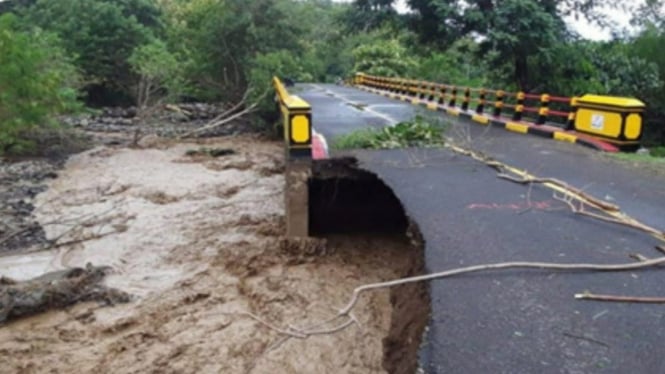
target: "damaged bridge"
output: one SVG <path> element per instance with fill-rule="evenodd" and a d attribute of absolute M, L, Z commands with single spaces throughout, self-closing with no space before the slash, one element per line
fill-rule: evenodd
<path fill-rule="evenodd" d="M 665 178 L 602 154 L 602 141 L 588 141 L 600 145 L 594 149 L 570 142 L 572 132 L 547 137 L 525 136 L 526 131 L 505 131 L 508 126 L 461 116 L 425 100 L 425 107 L 401 93 L 361 90 L 356 87 L 315 84 L 297 86 L 298 101 L 282 99 L 282 112 L 286 119 L 303 116 L 295 128 L 287 129 L 287 152 L 313 146 L 314 160 L 293 153 L 287 184 L 287 214 L 291 235 L 309 234 L 310 225 L 323 219 L 357 223 L 359 212 L 317 208 L 320 191 L 307 190 L 306 179 L 312 188 L 311 170 L 331 169 L 338 158 L 378 178 L 399 201 L 412 227 L 423 240 L 425 273 L 482 264 L 521 261 L 569 264 L 623 264 L 661 255 L 656 249 L 665 239 L 656 228 L 665 228 Z M 665 371 L 662 343 L 665 339 L 665 309 L 659 304 L 602 302 L 576 299 L 575 295 L 588 293 L 608 295 L 664 296 L 665 272 L 660 268 L 622 272 L 567 272 L 544 270 L 521 270 L 491 271 L 432 281 L 429 286 L 430 314 L 418 353 L 419 366 L 427 373 L 652 373 Z M 448 122 L 446 148 L 338 151 L 328 147 L 340 136 L 367 127 L 381 128 L 411 119 L 417 115 Z M 584 202 L 606 208 L 608 219 L 600 220 L 586 214 Z M 362 216 L 374 221 L 391 214 L 377 198 L 375 214 Z M 371 194 L 364 194 L 359 203 L 372 201 Z M 387 229 L 404 229 L 405 225 L 394 225 Z M 640 223 L 633 225 L 617 224 L 626 221 Z M 321 218 L 324 211 L 334 216 Z M 301 133 L 312 130 L 312 136 Z"/>

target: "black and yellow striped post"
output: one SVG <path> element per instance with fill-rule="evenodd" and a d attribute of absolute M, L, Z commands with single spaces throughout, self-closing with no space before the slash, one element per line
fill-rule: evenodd
<path fill-rule="evenodd" d="M 513 116 L 513 120 L 516 121 L 521 121 L 522 119 L 524 110 L 525 94 L 524 92 L 518 92 L 516 96 L 516 103 L 515 110 Z"/>
<path fill-rule="evenodd" d="M 496 100 L 494 106 L 494 110 L 493 115 L 498 118 L 501 114 L 503 108 L 505 92 L 501 90 L 500 90 L 496 92 Z"/>
<path fill-rule="evenodd" d="M 430 101 L 434 101 L 435 99 L 437 88 L 437 87 L 436 83 L 432 83 L 430 86 L 429 91 L 429 96 L 428 100 Z"/>
<path fill-rule="evenodd" d="M 438 102 L 441 105 L 445 105 L 446 96 L 447 92 L 447 88 L 446 85 L 442 85 L 440 89 L 440 94 Z"/>
<path fill-rule="evenodd" d="M 363 80 L 364 74 L 362 73 L 356 73 L 353 79 L 353 84 L 356 85 L 362 85 L 364 84 Z"/>
<path fill-rule="evenodd" d="M 482 88 L 479 93 L 479 99 L 478 104 L 476 108 L 476 113 L 481 114 L 485 113 L 484 112 L 484 108 L 486 103 L 486 97 L 487 91 L 483 88 Z"/>
<path fill-rule="evenodd" d="M 540 100 L 541 104 L 539 109 L 537 123 L 538 125 L 542 125 L 546 123 L 549 115 L 549 111 L 550 95 L 548 94 L 542 94 Z"/>
<path fill-rule="evenodd" d="M 464 110 L 468 110 L 470 102 L 471 96 L 471 89 L 467 87 L 465 90 L 464 97 L 462 105 L 462 109 Z"/>
<path fill-rule="evenodd" d="M 457 96 L 458 90 L 456 86 L 452 86 L 451 89 L 451 98 L 449 102 L 449 107 L 454 107 L 456 106 Z"/>
<path fill-rule="evenodd" d="M 574 129 L 575 125 L 575 120 L 577 112 L 578 102 L 577 103 L 578 99 L 577 97 L 572 97 L 570 101 L 570 112 L 568 116 L 566 126 L 566 130 L 570 130 Z"/>

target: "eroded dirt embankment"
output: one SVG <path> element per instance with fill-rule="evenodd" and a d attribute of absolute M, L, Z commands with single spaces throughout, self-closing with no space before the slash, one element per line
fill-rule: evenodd
<path fill-rule="evenodd" d="M 406 372 L 412 369 L 419 340 L 414 338 L 413 321 L 422 321 L 418 303 L 406 305 L 414 291 L 382 290 L 363 297 L 354 312 L 359 324 L 334 334 L 284 341 L 277 331 L 247 316 L 250 312 L 279 327 L 312 325 L 331 316 L 346 302 L 357 285 L 401 277 L 420 270 L 418 247 L 401 233 L 376 232 L 372 234 L 326 233 L 323 238 L 298 241 L 283 239 L 283 184 L 282 145 L 250 136 L 207 140 L 202 144 L 155 143 L 150 149 L 100 148 L 72 157 L 55 181 L 36 200 L 35 216 L 54 245 L 49 251 L 0 258 L 0 274 L 18 281 L 72 267 L 111 266 L 104 285 L 134 295 L 132 302 L 106 307 L 90 302 L 13 321 L 0 328 L 0 367 L 7 372 L 95 372 L 262 373 L 357 373 Z M 188 150 L 204 147 L 233 149 L 236 153 L 215 158 L 204 153 L 187 155 Z"/>

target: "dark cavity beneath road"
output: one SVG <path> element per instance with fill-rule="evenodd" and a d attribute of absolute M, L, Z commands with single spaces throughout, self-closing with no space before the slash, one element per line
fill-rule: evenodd
<path fill-rule="evenodd" d="M 520 270 L 482 273 L 435 281 L 430 286 L 432 309 L 431 322 L 420 352 L 421 367 L 429 373 L 665 373 L 665 307 L 658 305 L 585 301 L 574 300 L 574 294 L 586 291 L 597 293 L 641 296 L 665 296 L 665 269 L 656 269 L 620 273 L 529 271 Z M 431 272 L 478 264 L 513 261 L 531 261 L 565 263 L 628 263 L 634 253 L 656 258 L 658 240 L 635 230 L 577 215 L 553 197 L 552 191 L 537 185 L 531 187 L 497 179 L 496 171 L 479 162 L 444 149 L 350 151 L 362 168 L 377 174 L 399 198 L 407 215 L 418 225 L 425 242 L 426 269 Z M 442 114 L 347 87 L 328 85 L 302 85 L 298 94 L 313 105 L 314 127 L 333 144 L 336 137 L 367 126 L 380 127 L 407 120 L 418 114 L 452 121 L 447 133 L 458 143 L 541 177 L 557 178 L 609 202 L 619 205 L 625 212 L 646 223 L 661 229 L 665 227 L 665 178 L 660 174 L 632 168 L 595 151 L 583 147 L 458 121 L 454 122 Z"/>

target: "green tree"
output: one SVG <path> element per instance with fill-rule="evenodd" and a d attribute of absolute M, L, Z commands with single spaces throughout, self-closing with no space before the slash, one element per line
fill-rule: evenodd
<path fill-rule="evenodd" d="M 358 32 L 356 31 L 366 32 L 383 27 L 399 23 L 399 17 L 393 6 L 394 0 L 355 0 L 343 15 L 343 21 L 350 32 Z"/>
<path fill-rule="evenodd" d="M 253 68 L 252 63 L 257 56 L 279 51 L 284 51 L 294 56 L 302 55 L 304 51 L 300 35 L 305 35 L 306 31 L 290 12 L 292 0 L 258 0 L 249 2 L 238 0 L 171 0 L 164 2 L 167 26 L 167 41 L 179 55 L 189 61 L 186 73 L 189 80 L 194 83 L 195 91 L 191 93 L 193 96 L 206 99 L 236 100 L 243 96 L 250 83 L 248 79 L 249 71 Z"/>
<path fill-rule="evenodd" d="M 492 15 L 485 18 L 483 22 L 487 22 L 486 31 L 487 38 L 483 45 L 485 51 L 494 51 L 491 63 L 500 64 L 507 61 L 511 63 L 514 69 L 513 74 L 513 80 L 522 91 L 528 91 L 533 88 L 533 84 L 530 80 L 528 63 L 529 57 L 537 55 L 550 54 L 553 46 L 557 43 L 557 39 L 561 37 L 563 22 L 544 10 L 533 0 L 505 0 Z"/>
<path fill-rule="evenodd" d="M 162 40 L 154 40 L 153 42 L 137 47 L 128 60 L 134 71 L 139 76 L 139 80 L 136 89 L 137 104 L 139 111 L 143 111 L 157 103 L 166 100 L 177 100 L 186 90 L 187 84 L 184 78 L 183 63 L 177 59 L 177 57 L 169 51 L 167 46 Z"/>
<path fill-rule="evenodd" d="M 396 77 L 403 76 L 412 69 L 415 62 L 406 49 L 397 39 L 389 39 L 387 40 L 377 40 L 372 43 L 361 45 L 356 48 L 352 51 L 355 61 L 353 72 L 361 72 L 372 75 Z"/>
<path fill-rule="evenodd" d="M 653 74 L 646 76 L 637 76 L 640 82 L 651 84 L 659 84 L 658 88 L 653 90 L 642 92 L 638 94 L 648 105 L 648 109 L 646 117 L 647 124 L 645 137 L 647 141 L 656 144 L 665 144 L 665 126 L 662 125 L 665 121 L 665 86 L 662 81 L 665 80 L 665 57 L 662 52 L 662 47 L 665 42 L 665 23 L 661 22 L 659 27 L 653 24 L 648 24 L 640 35 L 629 46 L 628 53 L 633 56 L 641 58 L 653 64 L 659 73 L 660 81 L 656 81 Z"/>
<path fill-rule="evenodd" d="M 453 43 L 453 45 L 443 52 L 431 51 L 426 48 L 419 53 L 424 55 L 417 58 L 417 62 L 409 75 L 421 79 L 461 86 L 474 87 L 478 87 L 485 86 L 488 82 L 487 66 L 485 60 L 477 58 L 480 46 L 471 38 L 462 38 Z M 476 63 L 469 63 L 474 60 Z"/>
<path fill-rule="evenodd" d="M 90 102 L 110 104 L 127 102 L 131 100 L 131 92 L 136 78 L 128 61 L 135 48 L 150 41 L 154 35 L 152 29 L 160 24 L 158 8 L 151 0 L 38 0 L 35 4 L 24 9 L 25 24 L 29 27 L 36 26 L 55 33 L 60 36 L 67 51 L 75 57 L 74 61 L 83 73 Z"/>
<path fill-rule="evenodd" d="M 491 57 L 493 68 L 504 73 L 505 64 L 511 64 L 510 81 L 526 91 L 536 86 L 530 79 L 529 61 L 538 55 L 549 54 L 558 42 L 564 42 L 569 36 L 562 16 L 571 15 L 588 18 L 590 22 L 603 23 L 605 18 L 600 11 L 601 6 L 617 7 L 623 3 L 618 0 L 506 0 L 500 1 L 486 0 L 409 0 L 408 4 L 415 12 L 411 24 L 422 42 L 441 50 L 447 49 L 455 40 L 470 35 L 483 41 L 478 58 Z"/>
<path fill-rule="evenodd" d="M 0 15 L 0 154 L 13 153 L 23 153 L 35 145 L 29 139 L 29 133 L 35 129 L 54 125 L 53 115 L 77 109 L 77 72 L 60 46 L 60 41 L 55 35 L 39 31 L 27 32 L 19 30 L 19 20 L 12 14 Z"/>

